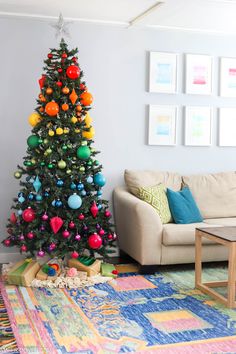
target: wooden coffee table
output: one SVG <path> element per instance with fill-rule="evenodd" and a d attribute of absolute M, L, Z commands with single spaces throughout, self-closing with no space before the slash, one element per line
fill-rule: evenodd
<path fill-rule="evenodd" d="M 227 307 L 232 308 L 236 307 L 235 294 L 236 267 L 236 226 L 234 227 L 220 227 L 198 228 L 196 229 L 195 238 L 195 287 L 199 289 L 203 292 L 213 297 L 227 306 Z M 229 248 L 228 265 L 228 281 L 216 281 L 212 282 L 202 283 L 202 239 L 203 237 L 225 246 Z M 217 287 L 221 287 L 223 286 L 227 286 L 228 293 L 227 298 L 221 295 L 211 288 Z"/>

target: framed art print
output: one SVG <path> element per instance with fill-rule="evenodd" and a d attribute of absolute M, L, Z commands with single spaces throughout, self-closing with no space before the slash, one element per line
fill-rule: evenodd
<path fill-rule="evenodd" d="M 177 110 L 177 106 L 151 105 L 149 107 L 149 122 L 148 145 L 176 145 L 176 130 Z"/>
<path fill-rule="evenodd" d="M 185 145 L 190 146 L 210 146 L 212 139 L 212 130 L 211 126 L 212 116 L 212 109 L 209 107 L 185 106 Z"/>
<path fill-rule="evenodd" d="M 221 58 L 220 73 L 220 95 L 226 97 L 236 97 L 236 58 Z"/>
<path fill-rule="evenodd" d="M 150 52 L 150 59 L 149 82 L 149 92 L 166 93 L 176 93 L 177 87 L 177 54 L 173 53 L 155 52 Z"/>
<path fill-rule="evenodd" d="M 212 57 L 207 55 L 186 54 L 186 66 L 185 75 L 186 83 L 185 88 L 187 94 L 191 94 L 208 95 L 212 94 Z"/>
<path fill-rule="evenodd" d="M 219 111 L 219 146 L 231 147 L 235 147 L 236 145 L 236 108 L 220 108 Z"/>

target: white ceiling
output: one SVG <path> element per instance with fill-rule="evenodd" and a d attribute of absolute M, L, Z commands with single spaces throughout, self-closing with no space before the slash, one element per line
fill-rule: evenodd
<path fill-rule="evenodd" d="M 219 33 L 232 35 L 236 35 L 236 0 L 131 0 L 31 0 L 0 0 L 0 17 L 13 16 L 27 18 L 34 18 L 47 20 L 57 18 L 60 12 L 63 14 L 65 20 L 69 19 L 74 21 L 100 23 L 117 25 L 127 27 L 142 27 L 170 29 L 189 31 L 194 31 L 212 33 Z"/>

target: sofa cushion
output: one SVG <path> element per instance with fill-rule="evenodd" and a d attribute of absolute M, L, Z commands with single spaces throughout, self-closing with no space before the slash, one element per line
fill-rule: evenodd
<path fill-rule="evenodd" d="M 166 194 L 166 189 L 164 185 L 163 184 L 159 184 L 151 187 L 140 187 L 139 190 L 139 198 L 152 205 L 160 217 L 161 220 L 163 224 L 171 222 L 172 219 L 170 210 Z"/>
<path fill-rule="evenodd" d="M 216 224 L 220 226 L 236 226 L 236 217 L 232 218 L 217 218 L 209 219 L 205 219 L 204 222 L 208 224 L 213 224 L 216 225 Z M 211 226 L 213 225 L 209 225 Z"/>
<path fill-rule="evenodd" d="M 226 173 L 209 174 L 205 175 L 201 175 L 183 176 L 183 181 L 184 185 L 188 186 L 190 189 L 204 219 L 205 218 L 217 218 L 232 217 L 236 216 L 236 172 L 224 172 Z"/>
<path fill-rule="evenodd" d="M 172 216 L 176 224 L 186 224 L 191 223 L 202 222 L 203 220 L 192 194 L 188 187 L 184 187 L 181 191 L 177 191 L 177 192 L 170 190 L 172 189 L 167 188 L 167 196 L 171 213 Z"/>
<path fill-rule="evenodd" d="M 162 241 L 165 246 L 180 245 L 195 245 L 195 229 L 200 227 L 204 228 L 213 226 L 212 224 L 208 224 L 203 222 L 199 223 L 185 224 L 175 224 L 171 223 L 163 225 L 163 241 Z M 215 242 L 209 240 L 205 238 L 202 238 L 202 244 L 211 244 Z M 215 226 L 220 226 L 218 225 L 213 225 Z"/>
<path fill-rule="evenodd" d="M 129 191 L 133 194 L 137 196 L 139 192 L 139 188 L 145 186 L 153 186 L 161 183 L 166 187 L 170 188 L 176 191 L 181 189 L 181 186 L 182 180 L 180 175 L 176 173 L 168 172 L 163 172 L 143 170 L 144 171 L 125 170 L 124 177 L 126 185 Z"/>

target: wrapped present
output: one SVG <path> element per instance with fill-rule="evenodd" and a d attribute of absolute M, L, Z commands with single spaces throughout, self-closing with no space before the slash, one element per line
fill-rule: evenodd
<path fill-rule="evenodd" d="M 102 263 L 101 266 L 101 272 L 102 276 L 110 277 L 115 278 L 117 277 L 118 273 L 118 272 L 113 264 L 107 263 Z"/>
<path fill-rule="evenodd" d="M 7 283 L 10 284 L 18 285 L 23 286 L 27 286 L 27 287 L 31 285 L 32 280 L 34 280 L 36 275 L 40 268 L 40 266 L 38 262 L 34 260 L 30 259 L 26 259 L 16 263 L 9 271 L 7 274 Z"/>
<path fill-rule="evenodd" d="M 51 280 L 53 281 L 60 275 L 62 267 L 62 261 L 56 258 L 50 260 L 45 264 L 43 265 L 39 271 L 36 276 L 36 279 L 41 280 Z"/>
<path fill-rule="evenodd" d="M 68 265 L 70 268 L 73 267 L 80 271 L 84 271 L 88 273 L 87 274 L 88 277 L 96 275 L 100 272 L 101 265 L 101 261 L 92 257 L 86 256 L 81 256 L 75 259 L 76 258 L 73 258 L 68 260 Z"/>

